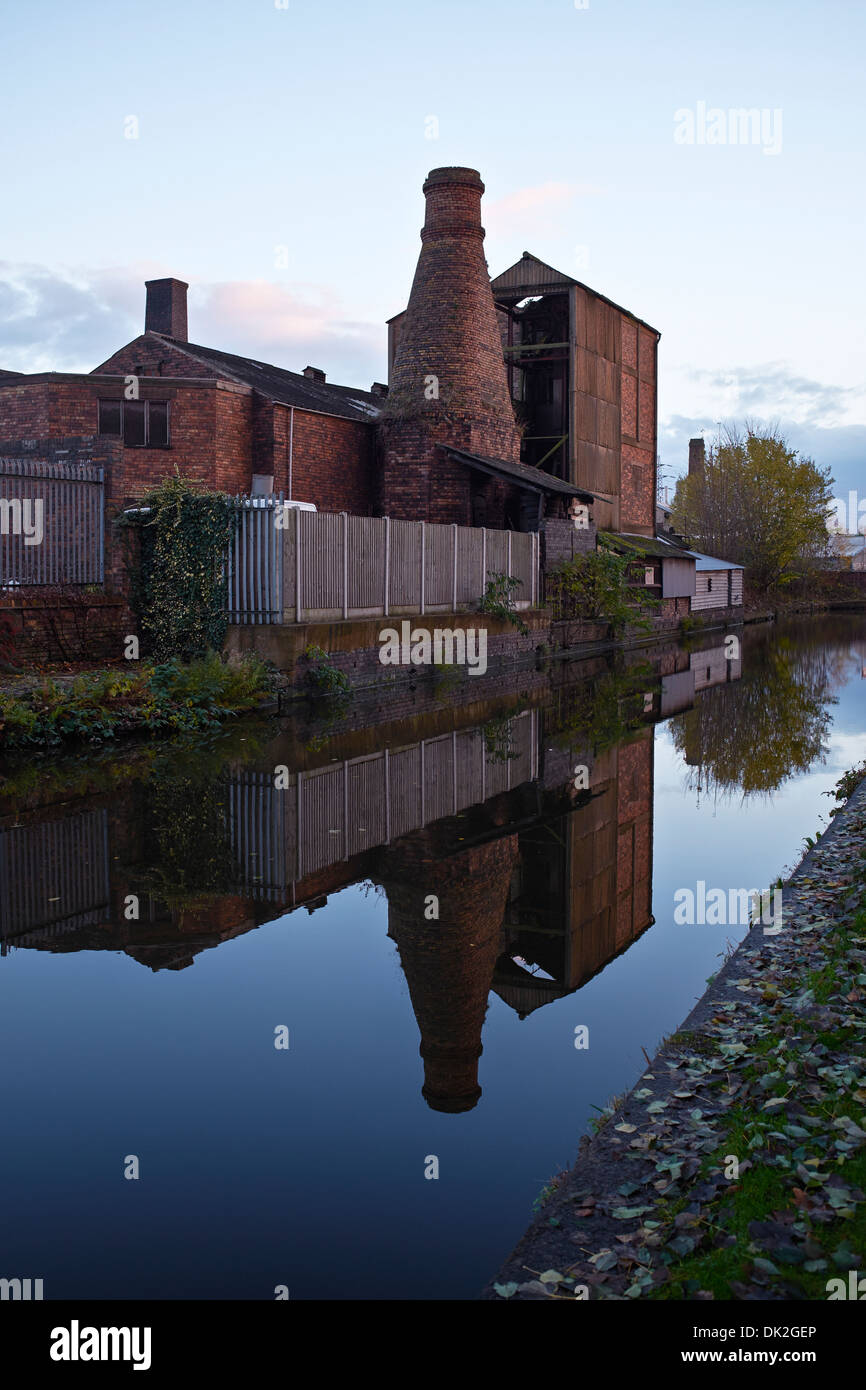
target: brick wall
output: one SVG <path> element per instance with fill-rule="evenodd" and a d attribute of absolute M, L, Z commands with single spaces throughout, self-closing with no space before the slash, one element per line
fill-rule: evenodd
<path fill-rule="evenodd" d="M 448 444 L 483 456 L 520 461 L 520 438 L 512 406 L 495 307 L 484 255 L 480 203 L 484 187 L 476 170 L 447 168 L 432 171 L 425 183 L 426 213 L 419 259 L 393 365 L 381 431 L 382 474 L 379 501 L 386 514 L 407 519 L 422 517 L 436 522 L 472 524 L 472 481 L 470 471 L 449 459 L 437 445 Z M 506 497 L 504 489 L 490 496 L 488 526 L 501 525 Z"/>
<path fill-rule="evenodd" d="M 124 655 L 124 636 L 136 631 L 136 625 L 123 596 L 70 586 L 20 588 L 14 591 L 0 592 L 0 616 L 9 619 L 14 647 L 12 664 L 17 668 L 18 664 L 118 660 Z"/>
<path fill-rule="evenodd" d="M 546 573 L 561 563 L 573 559 L 576 555 L 589 553 L 596 549 L 596 526 L 591 522 L 585 530 L 576 528 L 571 520 L 555 518 L 546 518 L 543 524 L 541 535 L 541 562 L 542 572 Z"/>
<path fill-rule="evenodd" d="M 292 464 L 292 494 L 295 499 L 314 502 L 320 511 L 345 511 L 358 515 L 371 515 L 374 509 L 374 483 L 376 448 L 376 425 L 296 409 L 294 413 Z M 287 449 L 283 449 L 284 465 L 278 480 L 275 475 L 275 487 L 289 495 Z M 288 407 L 278 406 L 279 438 L 287 439 L 290 411 Z"/>

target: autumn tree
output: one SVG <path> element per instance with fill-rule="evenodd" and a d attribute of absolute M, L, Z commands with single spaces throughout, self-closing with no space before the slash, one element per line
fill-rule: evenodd
<path fill-rule="evenodd" d="M 804 576 L 827 551 L 832 479 L 828 469 L 820 469 L 812 459 L 801 457 L 775 428 L 747 424 L 742 431 L 730 427 L 710 450 L 703 468 L 678 481 L 672 509 L 673 526 L 699 550 L 744 566 L 753 586 L 770 590 Z"/>

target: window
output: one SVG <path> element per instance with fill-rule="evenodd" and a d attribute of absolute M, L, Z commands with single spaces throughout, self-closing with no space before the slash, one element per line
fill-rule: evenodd
<path fill-rule="evenodd" d="M 708 577 L 707 585 L 707 589 L 708 593 L 712 592 L 713 584 L 712 578 Z"/>
<path fill-rule="evenodd" d="M 121 426 L 121 401 L 105 401 L 99 400 L 99 415 L 98 434 L 103 435 L 111 435 L 118 436 L 122 433 Z"/>
<path fill-rule="evenodd" d="M 168 447 L 170 442 L 169 421 L 169 401 L 99 400 L 99 435 L 121 436 L 126 447 Z"/>

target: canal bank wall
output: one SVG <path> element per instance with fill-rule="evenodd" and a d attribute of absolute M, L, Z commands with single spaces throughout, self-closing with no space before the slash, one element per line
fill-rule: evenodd
<path fill-rule="evenodd" d="M 866 833 L 866 781 L 862 781 L 781 889 L 781 931 L 760 922 L 752 926 L 678 1031 L 663 1043 L 629 1092 L 605 1107 L 596 1134 L 581 1138 L 575 1166 L 550 1181 L 541 1210 L 482 1294 L 483 1299 L 545 1299 L 718 1298 L 772 1300 L 827 1298 L 828 1280 L 863 1266 L 866 1223 L 866 1060 L 862 1041 L 866 1024 L 866 927 L 863 850 Z"/>
<path fill-rule="evenodd" d="M 608 622 L 555 620 L 548 609 L 522 610 L 518 615 L 520 626 L 505 618 L 482 612 L 441 613 L 403 618 L 384 617 L 291 625 L 229 625 L 224 648 L 230 660 L 253 654 L 273 665 L 281 674 L 282 700 L 307 694 L 311 652 L 323 653 L 330 667 L 341 674 L 354 692 L 394 692 L 403 685 L 414 689 L 423 679 L 440 679 L 446 675 L 467 679 L 471 685 L 486 678 L 507 677 L 549 661 L 589 658 L 614 652 L 743 625 L 742 607 L 715 610 L 685 628 L 681 616 L 655 617 L 650 629 L 634 626 L 614 635 Z M 417 630 L 435 634 L 436 630 L 461 635 L 453 642 L 445 638 L 443 662 L 412 662 L 408 637 Z M 401 639 L 401 661 L 384 663 L 381 656 L 390 630 Z M 466 643 L 467 660 L 453 660 L 456 649 Z M 483 662 L 478 658 L 478 633 L 484 631 Z"/>

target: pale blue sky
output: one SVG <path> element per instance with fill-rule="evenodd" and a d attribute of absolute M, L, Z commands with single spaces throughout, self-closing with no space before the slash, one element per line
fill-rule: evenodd
<path fill-rule="evenodd" d="M 581 10 L 570 0 L 368 3 L 251 0 L 41 3 L 2 0 L 4 75 L 0 98 L 4 217 L 0 265 L 0 367 L 89 369 L 141 329 L 145 275 L 172 274 L 190 281 L 190 338 L 301 369 L 310 361 L 338 380 L 365 386 L 386 373 L 384 320 L 405 304 L 419 247 L 423 177 L 432 166 L 453 163 L 478 167 L 488 189 L 483 203 L 490 271 L 497 274 L 527 249 L 613 298 L 663 331 L 660 349 L 660 450 L 665 471 L 679 472 L 688 433 L 745 414 L 782 420 L 800 446 L 834 468 L 840 488 L 866 490 L 863 234 L 864 175 L 863 8 L 836 0 L 717 4 L 701 0 L 592 0 Z M 755 144 L 677 144 L 675 111 L 765 108 L 779 153 Z M 139 120 L 138 139 L 124 138 L 129 116 Z"/>

